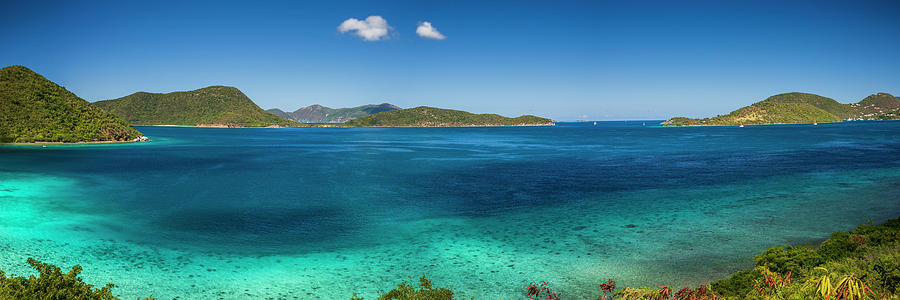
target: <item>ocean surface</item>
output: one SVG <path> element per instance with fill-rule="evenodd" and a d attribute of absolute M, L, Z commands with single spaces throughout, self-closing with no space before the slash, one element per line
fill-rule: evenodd
<path fill-rule="evenodd" d="M 871 219 L 876 223 L 900 216 L 900 122 L 848 122 L 840 124 L 669 128 L 653 126 L 657 121 L 562 123 L 554 127 L 478 128 L 313 128 L 243 129 L 139 127 L 153 142 L 133 144 L 69 146 L 0 146 L 0 269 L 8 273 L 35 274 L 24 263 L 29 256 L 68 269 L 79 263 L 85 281 L 94 284 L 116 283 L 114 294 L 129 299 L 144 297 L 191 299 L 347 299 L 355 292 L 369 299 L 401 282 L 425 274 L 439 286 L 452 286 L 458 295 L 479 299 L 522 298 L 529 282 L 547 281 L 566 298 L 581 299 L 598 294 L 597 284 L 613 277 L 621 286 L 693 285 L 710 282 L 753 264 L 752 255 L 775 245 L 817 243 L 836 230 L 848 230 Z"/>

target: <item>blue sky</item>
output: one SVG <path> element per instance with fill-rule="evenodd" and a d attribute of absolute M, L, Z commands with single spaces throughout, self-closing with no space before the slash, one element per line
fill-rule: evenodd
<path fill-rule="evenodd" d="M 727 112 L 778 93 L 794 91 L 813 92 L 848 104 L 878 91 L 900 95 L 900 4 L 896 1 L 664 1 L 571 2 L 505 1 L 314 2 L 310 1 L 272 2 L 104 1 L 3 1 L 0 5 L 0 65 L 25 65 L 90 101 L 116 98 L 139 91 L 162 92 L 190 90 L 212 85 L 236 85 L 262 108 L 294 109 L 316 103 L 336 108 L 385 102 L 405 107 L 424 105 L 508 115 L 536 114 L 562 120 L 662 119 L 679 115 L 701 117 Z M 340 32 L 337 27 L 350 17 L 362 20 L 370 16 L 381 16 L 392 29 L 377 41 L 365 41 L 355 31 Z M 420 37 L 415 30 L 425 20 L 447 38 L 438 40 Z"/>

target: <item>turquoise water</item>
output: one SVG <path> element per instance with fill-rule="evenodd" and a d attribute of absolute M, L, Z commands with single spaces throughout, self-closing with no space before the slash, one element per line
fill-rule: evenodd
<path fill-rule="evenodd" d="M 137 144 L 74 146 L 3 146 L 0 155 L 0 270 L 32 275 L 24 263 L 28 256 L 65 267 L 82 264 L 84 280 L 97 285 L 116 282 L 115 295 L 127 298 L 152 295 L 160 299 L 239 298 L 347 299 L 354 291 L 369 298 L 403 280 L 425 273 L 441 286 L 453 285 L 457 293 L 479 299 L 522 298 L 525 284 L 543 280 L 575 300 L 595 294 L 599 282 L 615 277 L 621 286 L 698 284 L 718 279 L 752 264 L 752 255 L 776 244 L 818 242 L 836 230 L 846 230 L 870 219 L 877 222 L 900 216 L 900 122 L 853 122 L 838 124 L 684 128 L 643 127 L 641 122 L 600 122 L 596 127 L 588 123 L 563 123 L 555 127 L 497 128 L 327 128 L 238 129 L 139 127 L 153 142 Z"/>

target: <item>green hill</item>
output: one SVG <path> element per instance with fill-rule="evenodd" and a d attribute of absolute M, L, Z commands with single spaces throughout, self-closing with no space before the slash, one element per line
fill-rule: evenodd
<path fill-rule="evenodd" d="M 94 104 L 124 119 L 131 124 L 148 125 L 222 126 L 235 127 L 297 126 L 296 123 L 271 114 L 261 109 L 237 88 L 222 86 L 212 86 L 192 91 L 173 92 L 164 94 L 156 93 L 138 92 L 118 99 L 99 101 Z"/>
<path fill-rule="evenodd" d="M 51 81 L 23 66 L 10 66 L 0 70 L 0 142 L 7 143 L 50 142 L 82 142 L 129 141 L 142 137 L 142 134 L 121 119 L 93 105 Z"/>
<path fill-rule="evenodd" d="M 494 114 L 474 114 L 463 111 L 420 106 L 420 107 L 382 112 L 352 120 L 344 123 L 345 126 L 363 126 L 406 127 L 451 127 L 482 126 L 551 126 L 555 123 L 549 119 L 528 115 L 513 118 L 509 118 Z"/>
<path fill-rule="evenodd" d="M 898 109 L 900 109 L 900 100 L 887 93 L 877 93 L 867 97 L 858 103 L 854 104 L 851 104 L 856 110 L 860 118 L 864 118 L 887 119 L 887 117 L 882 115 L 891 114 Z"/>
<path fill-rule="evenodd" d="M 378 105 L 365 105 L 356 107 L 335 109 L 318 105 L 313 105 L 301 108 L 293 112 L 285 112 L 277 108 L 267 110 L 268 112 L 284 118 L 298 122 L 309 123 L 340 123 L 361 117 L 385 111 L 398 110 L 399 107 L 387 103 L 383 103 Z"/>
<path fill-rule="evenodd" d="M 900 108 L 900 100 L 886 93 L 879 93 L 867 97 L 858 103 L 850 104 L 842 104 L 832 99 L 813 94 L 793 92 L 772 96 L 767 99 L 739 109 L 728 114 L 709 118 L 696 119 L 681 117 L 672 118 L 662 124 L 669 126 L 726 125 L 780 124 L 826 122 L 837 122 L 850 119 L 885 119 L 894 110 Z"/>

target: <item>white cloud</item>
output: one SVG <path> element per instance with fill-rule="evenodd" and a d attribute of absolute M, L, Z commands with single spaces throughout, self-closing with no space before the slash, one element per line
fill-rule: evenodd
<path fill-rule="evenodd" d="M 369 16 L 364 20 L 360 20 L 353 18 L 347 19 L 338 26 L 338 30 L 342 33 L 355 31 L 354 34 L 362 38 L 367 41 L 376 41 L 386 39 L 388 38 L 388 32 L 392 29 L 388 24 L 386 20 L 380 16 Z"/>
<path fill-rule="evenodd" d="M 419 25 L 416 30 L 417 34 L 422 37 L 431 39 L 442 40 L 446 38 L 445 36 L 440 33 L 437 29 L 433 27 L 431 23 L 426 21 L 424 21 L 419 23 Z"/>

